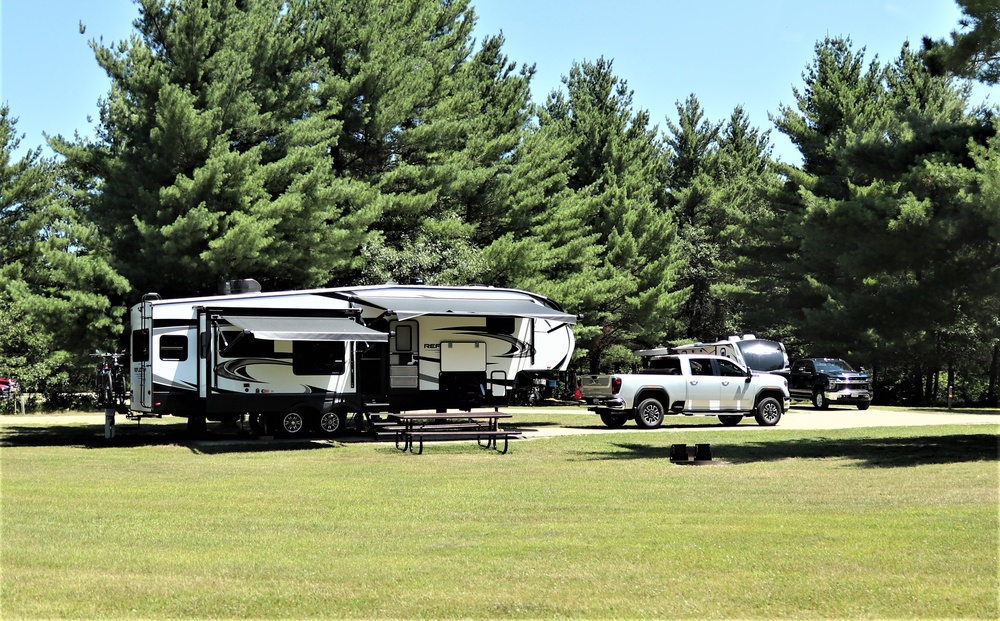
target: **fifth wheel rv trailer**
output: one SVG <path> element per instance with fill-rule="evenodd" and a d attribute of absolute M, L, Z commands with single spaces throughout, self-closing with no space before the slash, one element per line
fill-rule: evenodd
<path fill-rule="evenodd" d="M 556 377 L 568 368 L 575 342 L 572 327 L 578 318 L 543 296 L 523 291 L 482 286 L 448 287 L 385 284 L 381 285 L 278 292 L 254 292 L 181 299 L 163 299 L 151 293 L 131 309 L 131 416 L 186 416 L 192 429 L 198 429 L 207 421 L 237 420 L 246 414 L 255 430 L 292 436 L 311 432 L 331 436 L 341 433 L 351 416 L 429 409 L 439 411 L 505 405 L 513 392 Z"/>

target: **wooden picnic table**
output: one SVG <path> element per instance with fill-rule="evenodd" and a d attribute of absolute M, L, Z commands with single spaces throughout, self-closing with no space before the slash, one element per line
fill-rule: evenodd
<path fill-rule="evenodd" d="M 489 412 L 436 413 L 418 412 L 401 413 L 390 415 L 401 423 L 391 429 L 395 432 L 396 448 L 402 451 L 408 450 L 412 453 L 422 454 L 424 441 L 445 440 L 476 439 L 479 446 L 498 450 L 498 440 L 503 439 L 503 455 L 508 451 L 508 439 L 521 435 L 519 431 L 504 430 L 499 427 L 499 420 L 513 417 L 509 413 L 495 411 Z"/>

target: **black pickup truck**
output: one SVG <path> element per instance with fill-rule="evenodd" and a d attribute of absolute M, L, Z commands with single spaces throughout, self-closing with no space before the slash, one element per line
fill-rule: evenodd
<path fill-rule="evenodd" d="M 839 404 L 856 405 L 859 410 L 868 410 L 872 396 L 872 386 L 870 377 L 864 370 L 856 371 L 845 360 L 833 358 L 807 358 L 797 360 L 791 365 L 789 379 L 789 390 L 792 400 L 809 400 L 817 409 L 825 409 L 831 404 Z"/>

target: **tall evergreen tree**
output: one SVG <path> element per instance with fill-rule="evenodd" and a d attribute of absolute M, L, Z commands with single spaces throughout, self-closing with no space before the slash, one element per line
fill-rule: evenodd
<path fill-rule="evenodd" d="M 698 98 L 693 95 L 677 105 L 678 120 L 676 124 L 668 119 L 668 178 L 671 205 L 678 223 L 678 251 L 684 259 L 677 286 L 689 289 L 691 293 L 680 309 L 681 333 L 673 336 L 697 340 L 712 340 L 727 334 L 748 331 L 739 312 L 739 296 L 746 291 L 735 271 L 736 258 L 741 256 L 746 228 L 764 216 L 768 208 L 767 196 L 779 179 L 770 164 L 770 148 L 768 136 L 751 127 L 743 109 L 738 107 L 725 124 L 706 120 Z"/>
<path fill-rule="evenodd" d="M 850 174 L 869 175 L 867 167 L 853 165 L 846 144 L 861 135 L 875 136 L 885 129 L 885 95 L 883 69 L 875 62 L 866 68 L 864 56 L 853 51 L 849 39 L 828 39 L 816 44 L 816 59 L 804 74 L 805 90 L 793 89 L 797 108 L 783 106 L 774 124 L 798 147 L 803 159 L 801 168 L 786 166 L 783 170 L 787 180 L 782 190 L 773 196 L 774 211 L 754 225 L 758 243 L 756 250 L 747 253 L 757 270 L 757 302 L 750 314 L 755 324 L 770 327 L 770 332 L 783 334 L 794 325 L 795 333 L 788 339 L 794 347 L 799 340 L 837 352 L 834 342 L 857 344 L 869 334 L 854 335 L 824 320 L 815 319 L 808 329 L 809 314 L 827 302 L 832 284 L 846 290 L 857 290 L 859 284 L 854 275 L 839 268 L 835 257 L 845 244 L 852 245 L 857 236 L 833 231 L 827 219 L 828 206 L 848 197 L 850 182 L 868 181 L 852 178 Z"/>
<path fill-rule="evenodd" d="M 785 249 L 776 271 L 791 280 L 790 295 L 784 298 L 785 312 L 796 316 L 797 336 L 814 349 L 838 355 L 854 355 L 880 366 L 904 366 L 914 387 L 952 358 L 948 351 L 981 347 L 983 334 L 972 310 L 988 298 L 977 279 L 994 269 L 996 242 L 988 237 L 989 226 L 968 206 L 968 197 L 978 182 L 970 165 L 970 144 L 985 143 L 986 127 L 966 111 L 967 92 L 944 78 L 929 75 L 918 57 L 905 46 L 897 62 L 883 67 L 873 61 L 865 71 L 863 53 L 855 54 L 846 40 L 829 40 L 817 45 L 817 60 L 807 77 L 807 91 L 797 94 L 799 113 L 786 108 L 776 124 L 803 150 L 804 167 L 790 172 L 790 181 L 779 199 L 788 216 L 779 225 L 776 247 Z"/>
<path fill-rule="evenodd" d="M 742 107 L 736 107 L 722 129 L 712 171 L 723 208 L 722 221 L 718 224 L 717 279 L 710 284 L 709 293 L 712 300 L 715 320 L 712 326 L 716 335 L 743 333 L 760 329 L 745 317 L 745 301 L 752 288 L 742 273 L 741 264 L 756 242 L 750 231 L 756 224 L 771 219 L 773 208 L 771 198 L 780 186 L 781 178 L 771 154 L 772 150 L 769 134 L 751 126 L 749 119 Z M 783 332 L 767 335 L 776 338 L 783 337 Z"/>
<path fill-rule="evenodd" d="M 579 227 L 593 236 L 599 258 L 587 271 L 590 281 L 578 295 L 585 318 L 578 330 L 578 347 L 588 360 L 589 370 L 595 371 L 608 364 L 611 357 L 624 355 L 625 348 L 658 343 L 675 327 L 674 314 L 686 291 L 675 291 L 677 264 L 673 249 L 676 230 L 666 204 L 663 149 L 645 111 L 633 111 L 632 94 L 625 83 L 613 75 L 612 62 L 601 59 L 594 63 L 575 64 L 564 82 L 568 93 L 553 92 L 546 105 L 547 121 L 553 123 L 560 134 L 574 139 L 571 155 L 573 167 L 568 186 L 584 199 Z"/>
<path fill-rule="evenodd" d="M 97 237 L 94 229 L 82 221 L 78 197 L 52 161 L 42 158 L 40 149 L 34 149 L 18 159 L 13 158 L 21 139 L 16 133 L 16 119 L 11 116 L 8 106 L 0 108 L 0 376 L 17 378 L 25 390 L 43 392 L 67 390 L 71 369 L 85 361 L 89 351 L 114 347 L 121 330 L 122 309 L 114 303 L 127 288 L 125 280 L 111 269 L 106 260 L 106 248 Z"/>
<path fill-rule="evenodd" d="M 696 97 L 692 93 L 683 104 L 677 103 L 678 123 L 667 120 L 668 171 L 669 203 L 677 221 L 678 231 L 678 256 L 683 257 L 677 286 L 690 292 L 680 310 L 681 334 L 674 335 L 697 340 L 711 340 L 718 335 L 721 320 L 716 313 L 717 301 L 711 294 L 711 285 L 720 280 L 719 269 L 721 245 L 719 235 L 725 222 L 725 207 L 715 179 L 712 175 L 720 125 L 705 119 L 704 111 Z"/>
<path fill-rule="evenodd" d="M 296 287 L 338 282 L 377 282 L 422 277 L 428 282 L 471 282 L 488 273 L 481 249 L 501 233 L 510 206 L 503 188 L 527 126 L 530 70 L 516 68 L 501 54 L 502 38 L 489 36 L 475 54 L 470 35 L 475 16 L 466 1 L 252 0 L 142 0 L 137 37 L 112 49 L 93 44 L 99 61 L 113 79 L 113 89 L 102 111 L 100 139 L 92 144 L 56 141 L 56 148 L 100 187 L 91 212 L 107 233 L 121 239 L 120 260 L 137 289 L 154 289 L 168 295 L 211 289 L 217 280 L 251 274 L 268 287 Z"/>
<path fill-rule="evenodd" d="M 327 109 L 315 105 L 332 88 L 325 76 L 326 59 L 316 58 L 315 30 L 308 3 L 267 0 L 210 0 L 203 2 L 172 0 L 140 0 L 136 36 L 111 48 L 92 42 L 99 63 L 112 79 L 112 89 L 101 110 L 98 139 L 93 142 L 52 140 L 53 147 L 98 190 L 93 196 L 90 212 L 108 239 L 114 239 L 117 264 L 136 289 L 177 295 L 213 289 L 218 280 L 252 275 L 271 287 L 321 284 L 350 264 L 369 224 L 379 215 L 378 195 L 363 183 L 336 175 L 329 154 L 340 136 L 340 126 Z"/>
<path fill-rule="evenodd" d="M 964 15 L 959 21 L 960 29 L 951 32 L 950 41 L 940 40 L 935 41 L 925 36 L 923 40 L 925 62 L 932 72 L 939 75 L 947 73 L 978 79 L 986 83 L 993 84 L 1000 82 L 1000 2 L 996 0 L 956 0 Z"/>

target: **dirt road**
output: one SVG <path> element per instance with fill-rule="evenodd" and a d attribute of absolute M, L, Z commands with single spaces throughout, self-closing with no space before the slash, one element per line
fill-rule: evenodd
<path fill-rule="evenodd" d="M 776 427 L 784 429 L 811 430 L 884 427 L 947 425 L 994 425 L 1000 433 L 1000 413 L 970 413 L 904 410 L 882 410 L 874 408 L 864 411 L 846 407 L 817 410 L 811 407 L 793 406 L 782 418 Z M 690 429 L 689 425 L 676 423 L 691 420 L 700 420 L 709 425 L 718 424 L 718 429 L 737 431 L 760 428 L 752 418 L 746 418 L 737 427 L 723 427 L 715 417 L 699 417 L 667 416 L 664 420 L 664 426 L 657 430 L 666 432 Z M 538 433 L 544 435 L 566 435 L 580 433 L 600 433 L 629 431 L 649 433 L 630 424 L 620 429 L 601 429 L 599 420 L 595 418 L 595 425 L 599 428 L 560 427 L 541 429 Z M 586 413 L 583 409 L 569 408 L 554 410 L 550 413 Z M 546 415 L 551 412 L 545 408 Z"/>

